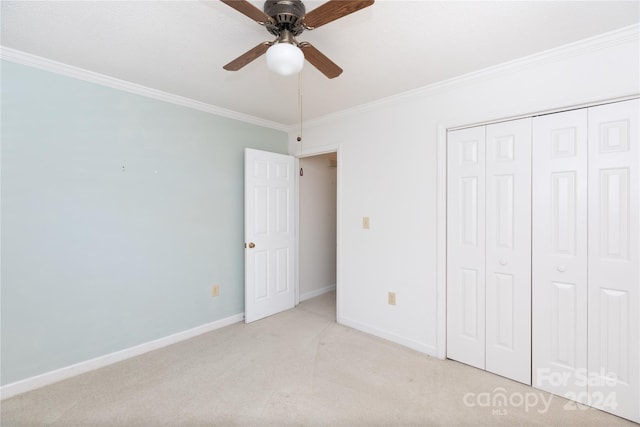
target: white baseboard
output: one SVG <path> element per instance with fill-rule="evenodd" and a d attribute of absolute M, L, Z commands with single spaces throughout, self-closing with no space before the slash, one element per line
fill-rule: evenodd
<path fill-rule="evenodd" d="M 338 323 L 361 331 L 387 340 L 426 354 L 435 357 L 439 357 L 435 346 L 426 344 L 383 330 L 377 328 L 345 317 L 338 317 Z"/>
<path fill-rule="evenodd" d="M 244 312 L 235 315 L 190 329 L 132 347 L 105 355 L 19 381 L 0 387 L 0 399 L 5 399 L 66 379 L 122 361 L 154 350 L 174 344 L 217 329 L 242 321 L 244 317 Z"/>
<path fill-rule="evenodd" d="M 311 298 L 313 298 L 332 291 L 336 290 L 336 284 L 332 285 L 321 288 L 301 294 L 299 300 L 301 302 Z"/>

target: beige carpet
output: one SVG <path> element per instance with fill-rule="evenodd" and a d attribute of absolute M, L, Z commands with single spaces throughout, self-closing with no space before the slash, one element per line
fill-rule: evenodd
<path fill-rule="evenodd" d="M 239 323 L 132 359 L 3 401 L 1 408 L 2 427 L 35 426 L 382 426 L 549 426 L 604 426 L 637 425 L 597 410 L 580 408 L 566 400 L 456 362 L 438 360 L 400 346 L 336 324 L 335 319 L 335 293 L 330 293 L 302 303 L 296 308 L 249 325 Z M 506 397 L 507 405 L 502 405 L 499 396 Z"/>

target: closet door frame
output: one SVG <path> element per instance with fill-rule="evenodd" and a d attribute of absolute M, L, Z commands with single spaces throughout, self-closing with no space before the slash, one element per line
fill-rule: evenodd
<path fill-rule="evenodd" d="M 485 117 L 478 119 L 469 119 L 446 121 L 436 123 L 437 131 L 436 141 L 437 169 L 436 173 L 437 177 L 436 242 L 437 251 L 436 274 L 437 283 L 436 287 L 437 309 L 436 344 L 433 354 L 442 359 L 447 359 L 447 264 L 448 260 L 447 255 L 447 167 L 448 160 L 447 151 L 448 132 L 475 126 L 479 126 L 522 118 L 530 118 L 546 114 L 551 114 L 583 108 L 589 108 L 609 104 L 639 99 L 638 94 L 606 99 L 577 105 L 545 110 L 539 110 L 517 116 L 510 115 L 510 109 L 506 107 L 493 113 L 493 119 Z M 632 414 L 631 419 L 640 423 L 640 396 L 633 396 L 632 399 L 639 414 Z M 640 296 L 636 302 L 640 305 Z M 640 330 L 637 338 L 640 342 Z"/>

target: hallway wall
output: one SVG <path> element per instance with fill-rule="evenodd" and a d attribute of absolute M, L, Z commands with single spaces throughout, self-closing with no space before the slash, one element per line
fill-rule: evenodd
<path fill-rule="evenodd" d="M 337 166 L 336 153 L 300 158 L 299 165 L 304 171 L 304 175 L 299 177 L 299 269 L 300 299 L 303 300 L 329 290 L 336 286 L 336 220 Z"/>

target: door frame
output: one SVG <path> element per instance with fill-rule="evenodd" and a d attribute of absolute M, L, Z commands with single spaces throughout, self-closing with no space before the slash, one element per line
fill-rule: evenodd
<path fill-rule="evenodd" d="M 516 115 L 510 115 L 513 108 L 508 106 L 497 112 L 493 112 L 490 117 L 484 117 L 478 116 L 474 119 L 445 120 L 437 122 L 436 127 L 437 131 L 436 136 L 436 205 L 436 301 L 437 321 L 436 328 L 436 357 L 446 360 L 446 295 L 447 289 L 446 285 L 447 251 L 446 241 L 447 213 L 446 205 L 447 197 L 447 132 L 453 130 L 491 124 L 547 114 L 551 114 L 576 109 L 591 107 L 639 98 L 637 94 L 594 101 L 575 105 Z"/>
<path fill-rule="evenodd" d="M 300 293 L 299 272 L 299 240 L 300 220 L 299 216 L 300 186 L 300 176 L 299 172 L 300 168 L 300 164 L 299 160 L 303 158 L 332 153 L 336 153 L 337 158 L 336 181 L 336 321 L 341 324 L 340 288 L 341 277 L 340 260 L 340 254 L 341 240 L 340 225 L 341 175 L 341 149 L 340 144 L 327 145 L 307 148 L 303 147 L 300 151 L 294 154 L 295 180 L 295 241 L 295 305 L 299 304 Z"/>

